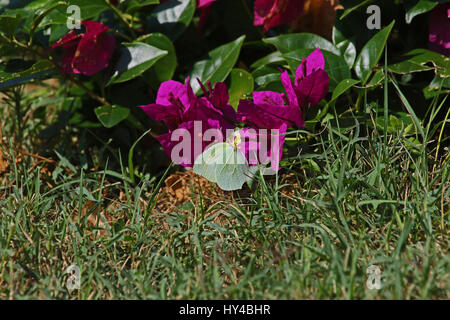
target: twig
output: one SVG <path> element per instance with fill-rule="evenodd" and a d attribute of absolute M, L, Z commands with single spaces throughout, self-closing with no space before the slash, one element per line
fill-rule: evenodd
<path fill-rule="evenodd" d="M 14 39 L 9 42 L 23 49 L 28 51 L 41 57 L 53 64 L 56 70 L 65 78 L 78 86 L 86 92 L 90 97 L 99 102 L 103 105 L 111 105 L 107 100 L 101 97 L 88 88 L 80 81 L 69 74 L 65 74 L 61 72 L 60 67 L 50 56 L 42 53 L 30 47 L 29 47 Z"/>
<path fill-rule="evenodd" d="M 7 146 L 3 141 L 0 141 L 0 145 L 4 146 L 6 148 L 10 148 L 16 152 L 20 153 L 24 155 L 32 157 L 40 160 L 49 162 L 50 163 L 57 163 L 57 162 L 51 159 L 35 154 L 27 152 L 11 146 Z"/>

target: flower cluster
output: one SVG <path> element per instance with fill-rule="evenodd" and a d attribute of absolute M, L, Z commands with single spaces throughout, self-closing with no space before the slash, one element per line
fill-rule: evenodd
<path fill-rule="evenodd" d="M 225 83 L 217 83 L 213 89 L 208 82 L 208 90 L 201 84 L 204 93 L 204 97 L 197 97 L 192 90 L 188 77 L 186 84 L 171 80 L 163 83 L 158 90 L 156 103 L 147 105 L 140 106 L 145 113 L 151 118 L 156 121 L 163 121 L 169 129 L 169 133 L 161 135 L 158 139 L 168 156 L 171 157 L 172 152 L 178 143 L 177 138 L 189 136 L 190 144 L 190 150 L 181 156 L 181 161 L 175 161 L 184 166 L 192 166 L 196 157 L 207 148 L 210 142 L 203 138 L 206 132 L 213 130 L 216 142 L 226 135 L 226 129 L 234 129 L 236 121 L 236 114 L 234 109 L 228 103 L 229 98 L 227 89 Z M 197 141 L 200 141 L 200 147 L 197 147 Z"/>
<path fill-rule="evenodd" d="M 195 159 L 212 144 L 232 139 L 231 143 L 243 153 L 250 165 L 263 164 L 269 161 L 278 168 L 278 161 L 281 160 L 285 134 L 288 128 L 295 126 L 300 128 L 304 126 L 304 119 L 303 115 L 306 109 L 317 104 L 329 91 L 329 77 L 324 69 L 325 65 L 324 57 L 320 49 L 316 49 L 307 58 L 303 59 L 295 74 L 293 83 L 287 71 L 282 72 L 281 79 L 287 93 L 281 93 L 269 91 L 253 92 L 253 101 L 245 100 L 240 101 L 236 112 L 229 104 L 229 95 L 225 83 L 219 82 L 212 88 L 211 84 L 207 82 L 207 88 L 200 82 L 204 97 L 198 97 L 194 94 L 188 78 L 185 84 L 172 80 L 163 83 L 158 90 L 156 103 L 139 107 L 151 118 L 156 121 L 163 121 L 170 132 L 159 136 L 159 141 L 167 155 L 178 164 L 189 167 L 193 166 Z M 189 151 L 184 150 L 181 156 L 175 160 L 174 154 L 178 155 L 179 138 L 189 139 Z M 245 128 L 241 129 L 237 127 L 238 123 L 245 123 Z"/>

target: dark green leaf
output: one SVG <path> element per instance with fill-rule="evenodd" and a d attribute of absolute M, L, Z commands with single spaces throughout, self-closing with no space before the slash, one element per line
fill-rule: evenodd
<path fill-rule="evenodd" d="M 375 0 L 367 0 L 363 1 L 357 5 L 346 9 L 340 18 L 341 20 L 343 19 L 348 15 L 354 11 L 358 9 L 363 6 L 367 5 L 374 1 Z"/>
<path fill-rule="evenodd" d="M 376 66 L 384 50 L 385 45 L 391 31 L 396 21 L 393 21 L 390 25 L 384 28 L 380 31 L 366 43 L 359 55 L 355 63 L 355 71 L 357 75 L 362 81 L 363 85 L 366 83 L 369 78 L 373 68 Z"/>
<path fill-rule="evenodd" d="M 404 55 L 406 60 L 389 66 L 389 71 L 400 74 L 405 74 L 415 72 L 426 71 L 434 69 L 436 74 L 441 77 L 444 78 L 450 77 L 450 59 L 446 57 L 435 52 L 424 49 L 416 49 L 409 52 Z"/>
<path fill-rule="evenodd" d="M 18 14 L 19 15 L 8 15 L 2 14 L 4 15 L 0 15 L 0 33 L 4 34 L 7 38 L 11 38 L 14 35 L 15 31 L 22 19 L 22 16 Z"/>
<path fill-rule="evenodd" d="M 25 69 L 20 65 L 12 65 L 9 63 L 2 63 L 0 66 L 0 89 L 14 86 L 29 82 L 36 79 L 42 79 L 46 78 L 54 72 L 54 65 L 48 61 L 43 60 L 38 62 L 34 64 L 30 67 Z"/>
<path fill-rule="evenodd" d="M 160 2 L 159 0 L 132 0 L 127 2 L 127 12 L 131 12 L 139 9 L 145 6 L 157 4 L 161 3 Z"/>
<path fill-rule="evenodd" d="M 95 113 L 97 117 L 104 127 L 109 128 L 113 127 L 119 123 L 123 120 L 127 118 L 130 112 L 130 109 L 126 108 L 116 105 L 110 106 L 103 106 L 95 108 Z"/>
<path fill-rule="evenodd" d="M 337 98 L 348 90 L 353 86 L 358 83 L 359 83 L 359 80 L 351 79 L 347 79 L 343 80 L 338 84 L 333 92 L 331 101 L 338 99 Z"/>
<path fill-rule="evenodd" d="M 197 77 L 203 82 L 210 81 L 213 83 L 224 81 L 231 71 L 238 59 L 243 42 L 244 42 L 245 36 L 241 36 L 241 37 L 232 42 L 221 46 L 209 52 L 208 59 L 196 62 L 191 73 L 191 82 L 194 92 L 198 93 L 200 90 L 200 86 L 197 81 Z"/>
<path fill-rule="evenodd" d="M 59 7 L 60 7 L 66 4 L 63 2 L 57 2 L 57 3 L 50 7 L 45 10 L 38 15 L 34 20 L 31 26 L 30 33 L 30 38 L 32 39 L 34 35 L 34 33 L 36 29 L 46 16 Z"/>
<path fill-rule="evenodd" d="M 276 51 L 260 59 L 253 63 L 250 67 L 253 69 L 254 69 L 270 64 L 274 64 L 281 63 L 285 62 L 285 61 L 280 51 Z"/>
<path fill-rule="evenodd" d="M 412 1 L 407 1 L 406 4 L 406 10 L 407 10 L 405 18 L 407 23 L 410 24 L 413 18 L 418 15 L 431 11 L 438 3 L 436 1 L 424 0 L 416 0 Z"/>
<path fill-rule="evenodd" d="M 375 71 L 375 72 L 368 82 L 366 82 L 365 87 L 367 88 L 379 86 L 384 79 L 384 71 L 383 69 L 379 69 Z"/>
<path fill-rule="evenodd" d="M 274 45 L 281 53 L 285 53 L 293 51 L 299 49 L 313 49 L 318 48 L 329 51 L 337 55 L 340 54 L 339 50 L 329 41 L 319 36 L 313 34 L 307 33 L 298 33 L 296 34 L 290 34 L 282 35 L 275 37 L 263 39 L 264 42 Z"/>
<path fill-rule="evenodd" d="M 173 40 L 175 40 L 190 24 L 194 15 L 196 7 L 196 1 L 188 0 L 169 0 L 156 7 L 151 16 L 150 21 L 150 29 L 163 33 Z"/>
<path fill-rule="evenodd" d="M 141 42 L 135 42 L 131 43 L 123 43 L 124 46 L 121 51 L 121 56 L 114 70 L 114 73 L 108 84 L 124 82 L 132 79 L 140 75 L 151 67 L 160 59 L 168 54 L 168 52 Z"/>
<path fill-rule="evenodd" d="M 67 8 L 72 5 L 76 5 L 80 7 L 81 20 L 88 20 L 97 18 L 101 13 L 105 11 L 110 9 L 104 0 L 72 0 L 66 4 L 68 5 L 61 6 L 47 15 L 45 17 L 42 21 L 41 26 L 55 25 L 66 25 L 68 17 Z"/>
<path fill-rule="evenodd" d="M 246 96 L 252 93 L 254 88 L 254 80 L 251 74 L 244 70 L 240 69 L 232 69 L 230 76 L 230 86 L 229 91 L 230 99 L 230 103 L 236 110 L 240 100 Z"/>
<path fill-rule="evenodd" d="M 349 68 L 353 68 L 354 63 L 356 58 L 356 48 L 354 43 L 350 40 L 345 38 L 345 37 L 340 30 L 335 27 L 333 27 L 333 42 L 340 52 L 340 56 L 342 56 L 345 60 L 346 61 Z"/>
<path fill-rule="evenodd" d="M 284 88 L 280 80 L 281 72 L 278 68 L 271 66 L 267 65 L 259 68 L 253 71 L 252 74 L 253 77 L 257 86 L 257 91 L 266 91 L 266 90 L 270 91 L 283 92 Z"/>
<path fill-rule="evenodd" d="M 152 34 L 144 36 L 138 39 L 138 41 L 148 44 L 160 49 L 169 52 L 166 56 L 157 61 L 154 66 L 143 74 L 144 78 L 154 87 L 156 87 L 161 83 L 168 80 L 172 79 L 174 73 L 177 66 L 177 58 L 174 45 L 171 40 L 164 35 L 160 33 L 152 33 Z"/>

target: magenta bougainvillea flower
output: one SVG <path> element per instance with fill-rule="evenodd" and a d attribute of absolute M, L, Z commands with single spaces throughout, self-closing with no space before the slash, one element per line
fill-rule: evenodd
<path fill-rule="evenodd" d="M 295 105 L 284 104 L 285 100 L 286 100 L 284 95 L 276 92 L 267 91 L 253 92 L 253 101 L 245 100 L 240 100 L 237 113 L 237 120 L 240 122 L 246 123 L 256 128 L 276 129 L 281 127 L 284 123 L 288 127 L 295 125 L 302 127 L 303 125 L 302 110 Z"/>
<path fill-rule="evenodd" d="M 241 100 L 238 107 L 237 116 L 237 120 L 250 126 L 239 131 L 242 141 L 240 148 L 250 165 L 263 164 L 270 160 L 273 170 L 279 170 L 279 161 L 282 159 L 282 151 L 285 139 L 285 135 L 287 128 L 296 125 L 300 127 L 304 125 L 302 116 L 301 109 L 296 106 L 288 105 L 283 105 L 284 100 L 282 94 L 275 92 L 267 91 L 253 92 L 253 102 L 246 100 Z"/>
<path fill-rule="evenodd" d="M 295 80 L 293 84 L 287 71 L 283 71 L 281 75 L 281 80 L 287 94 L 268 91 L 256 92 L 253 93 L 253 101 L 241 100 L 238 107 L 237 120 L 241 122 L 245 122 L 259 128 L 279 128 L 284 124 L 288 127 L 295 125 L 300 128 L 304 126 L 303 112 L 309 107 L 316 105 L 328 93 L 329 87 L 329 78 L 327 73 L 324 69 L 325 65 L 325 61 L 322 53 L 320 49 L 316 49 L 305 59 L 303 59 L 295 74 Z"/>
<path fill-rule="evenodd" d="M 185 84 L 172 80 L 167 81 L 162 83 L 158 91 L 157 96 L 156 103 L 147 105 L 140 106 L 145 113 L 151 118 L 156 121 L 164 121 L 170 131 L 176 130 L 182 122 L 199 120 L 204 121 L 209 119 L 218 120 L 224 129 L 234 128 L 236 119 L 236 115 L 234 110 L 228 103 L 228 92 L 225 83 L 216 83 L 214 90 L 209 83 L 207 84 L 210 89 L 209 93 L 204 86 L 200 83 L 205 93 L 205 97 L 197 97 L 193 91 L 188 78 Z"/>
<path fill-rule="evenodd" d="M 208 120 L 197 120 L 182 122 L 177 129 L 168 133 L 159 136 L 158 140 L 168 157 L 172 159 L 176 163 L 185 167 L 192 167 L 196 158 L 208 148 L 212 144 L 223 141 L 223 131 L 219 120 L 206 119 Z M 202 139 L 208 130 L 209 133 L 213 132 L 214 140 Z M 174 150 L 181 145 L 181 148 Z"/>
<path fill-rule="evenodd" d="M 61 70 L 64 73 L 71 73 L 82 74 L 90 76 L 99 72 L 107 67 L 115 47 L 115 38 L 108 33 L 109 28 L 102 23 L 93 21 L 81 21 L 86 29 L 85 33 L 78 34 L 73 29 L 50 47 L 53 49 L 61 46 L 66 50 L 62 61 Z"/>
<path fill-rule="evenodd" d="M 263 31 L 265 32 L 269 29 L 278 26 L 292 22 L 299 17 L 303 10 L 304 4 L 304 0 L 255 0 L 254 5 L 254 26 L 263 26 Z"/>
<path fill-rule="evenodd" d="M 319 48 L 317 48 L 305 59 L 303 59 L 295 74 L 295 81 L 293 85 L 286 70 L 281 75 L 282 82 L 286 90 L 290 104 L 298 105 L 303 108 L 317 105 L 319 101 L 323 99 L 329 90 L 329 77 L 326 71 L 324 70 L 325 66 L 324 56 Z"/>
<path fill-rule="evenodd" d="M 182 156 L 181 165 L 191 167 L 195 159 L 212 141 L 203 141 L 202 137 L 208 129 L 216 129 L 215 137 L 222 140 L 226 135 L 226 129 L 235 129 L 236 115 L 234 110 L 228 103 L 229 97 L 227 88 L 224 83 L 216 83 L 213 89 L 208 81 L 207 85 L 208 89 L 199 81 L 205 95 L 204 97 L 197 97 L 192 90 L 188 77 L 185 84 L 172 80 L 162 83 L 158 91 L 155 104 L 139 106 L 149 117 L 156 121 L 163 121 L 169 129 L 169 133 L 161 135 L 158 139 L 167 155 L 171 157 L 173 149 L 180 141 L 173 141 L 173 132 L 177 129 L 183 129 L 187 132 L 189 132 L 191 152 Z M 194 148 L 195 144 L 194 140 L 199 138 L 201 148 Z"/>
<path fill-rule="evenodd" d="M 429 17 L 429 49 L 444 55 L 450 56 L 450 2 L 445 4 L 440 4 L 433 9 Z"/>

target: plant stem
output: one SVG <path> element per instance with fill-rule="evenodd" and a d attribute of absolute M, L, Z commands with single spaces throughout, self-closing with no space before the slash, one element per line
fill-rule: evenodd
<path fill-rule="evenodd" d="M 359 111 L 360 107 L 361 100 L 364 94 L 364 91 L 367 89 L 363 89 L 359 91 L 355 106 L 354 110 Z"/>
<path fill-rule="evenodd" d="M 44 54 L 14 39 L 14 40 L 10 41 L 11 43 L 32 53 L 39 56 L 44 59 L 52 63 L 57 71 L 66 79 L 70 81 L 78 86 L 82 89 L 92 98 L 100 103 L 104 105 L 111 105 L 107 100 L 101 97 L 88 88 L 79 80 L 75 78 L 69 74 L 65 74 L 61 72 L 60 67 L 56 62 L 54 62 L 51 56 Z"/>
<path fill-rule="evenodd" d="M 107 5 L 119 18 L 126 26 L 129 30 L 133 38 L 136 38 L 136 35 L 131 25 L 124 16 L 123 12 L 122 12 L 116 7 L 110 3 L 110 0 L 105 0 L 105 2 Z"/>
<path fill-rule="evenodd" d="M 15 89 L 14 88 L 13 94 L 14 102 L 16 117 L 18 125 L 18 133 L 19 146 L 22 142 L 23 133 L 22 120 L 21 104 L 22 96 L 20 87 Z"/>
<path fill-rule="evenodd" d="M 133 40 L 132 38 L 114 29 L 109 30 L 113 32 L 117 35 L 123 38 L 129 42 L 132 42 Z"/>
<path fill-rule="evenodd" d="M 436 150 L 435 156 L 435 160 L 437 163 L 437 159 L 440 147 L 443 134 L 445 127 L 445 125 L 449 116 L 450 112 L 450 107 L 447 112 L 443 122 L 441 128 L 438 140 L 438 144 Z"/>
<path fill-rule="evenodd" d="M 386 43 L 385 50 L 385 61 L 384 68 L 385 73 L 384 90 L 384 141 L 386 157 L 387 157 L 387 131 L 389 122 L 388 111 L 388 79 L 387 60 L 387 56 L 388 52 L 387 49 L 387 45 Z"/>

